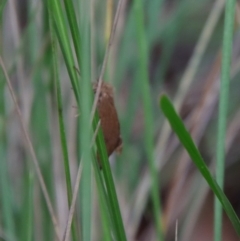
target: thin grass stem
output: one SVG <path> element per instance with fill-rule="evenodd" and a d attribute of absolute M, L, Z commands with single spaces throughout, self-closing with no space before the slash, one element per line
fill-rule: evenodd
<path fill-rule="evenodd" d="M 51 202 L 50 197 L 47 190 L 38 162 L 37 157 L 30 138 L 29 131 L 28 131 L 23 119 L 21 111 L 18 104 L 16 96 L 9 78 L 3 61 L 1 55 L 0 57 L 0 64 L 4 73 L 7 83 L 9 90 L 17 111 L 21 126 L 23 130 L 23 132 L 27 142 L 27 146 L 32 157 L 33 164 L 34 164 L 37 176 L 44 196 L 48 209 L 49 212 L 53 223 L 55 232 L 58 239 L 59 241 L 60 239 L 60 231 L 57 219 Z"/>

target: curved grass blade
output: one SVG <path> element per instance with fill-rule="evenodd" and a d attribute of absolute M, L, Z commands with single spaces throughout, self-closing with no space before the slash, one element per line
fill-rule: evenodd
<path fill-rule="evenodd" d="M 189 133 L 184 125 L 182 120 L 176 112 L 171 102 L 167 96 L 163 95 L 160 99 L 160 106 L 164 114 L 168 120 L 174 132 L 175 132 L 183 146 L 184 146 L 192 160 L 199 170 L 200 172 L 207 182 L 209 186 L 217 197 L 233 225 L 233 226 L 239 237 L 240 237 L 240 221 L 233 208 L 229 201 L 215 180 L 212 176 L 201 155 L 199 151 L 193 141 Z"/>

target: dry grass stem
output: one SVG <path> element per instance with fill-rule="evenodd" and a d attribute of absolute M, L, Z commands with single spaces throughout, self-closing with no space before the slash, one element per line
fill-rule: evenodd
<path fill-rule="evenodd" d="M 91 123 L 92 123 L 94 115 L 96 110 L 99 97 L 102 83 L 104 74 L 106 67 L 110 51 L 111 46 L 113 41 L 114 36 L 117 25 L 118 19 L 121 9 L 122 4 L 124 0 L 119 0 L 113 24 L 109 40 L 108 45 L 106 49 L 102 66 L 101 71 L 98 82 L 98 84 L 96 92 L 92 109 L 91 116 Z"/>
<path fill-rule="evenodd" d="M 21 111 L 18 104 L 17 99 L 12 86 L 9 78 L 3 61 L 0 55 L 0 64 L 3 70 L 11 96 L 15 105 L 15 107 L 17 111 L 21 125 L 25 138 L 26 138 L 27 146 L 32 157 L 36 172 L 42 191 L 49 211 L 54 227 L 55 232 L 58 239 L 59 241 L 60 239 L 60 232 L 58 223 L 53 207 L 51 203 L 50 197 L 47 190 L 41 171 L 32 143 L 30 137 L 29 132 L 24 122 Z"/>
<path fill-rule="evenodd" d="M 67 223 L 62 240 L 63 241 L 68 241 L 70 236 L 71 226 L 74 213 L 75 209 L 76 199 L 77 201 L 77 196 L 79 188 L 81 176 L 82 170 L 82 160 L 80 160 L 80 164 L 78 170 L 76 179 L 74 187 L 73 195 L 71 204 L 67 221 Z M 97 134 L 100 127 L 101 122 L 99 121 L 98 123 L 92 139 L 91 147 L 90 148 L 94 145 Z"/>

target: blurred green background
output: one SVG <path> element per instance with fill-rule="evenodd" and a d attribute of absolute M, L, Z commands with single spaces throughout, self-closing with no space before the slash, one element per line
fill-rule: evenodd
<path fill-rule="evenodd" d="M 160 240 L 155 222 L 159 218 L 163 240 L 195 241 L 202 240 L 213 240 L 213 195 L 175 136 L 170 130 L 159 107 L 159 98 L 162 93 L 168 94 L 183 119 L 208 166 L 214 171 L 216 157 L 219 89 L 225 5 L 223 0 L 208 1 L 174 0 L 122 0 L 120 11 L 103 79 L 114 87 L 114 99 L 119 118 L 123 143 L 123 149 L 121 155 L 113 154 L 110 159 L 110 163 L 127 240 L 145 241 Z M 61 37 L 57 31 L 58 20 L 51 4 L 56 0 L 0 0 L 0 53 L 14 89 L 24 122 L 27 127 L 58 223 L 61 238 L 68 219 L 68 198 L 63 160 L 57 103 L 57 99 L 52 44 L 55 39 L 55 56 L 61 88 L 62 107 L 72 184 L 74 186 L 83 145 L 85 137 L 81 137 L 81 116 L 70 79 L 69 72 L 60 42 Z M 34 167 L 15 107 L 6 84 L 6 78 L 1 69 L 0 79 L 0 240 L 14 241 L 23 240 L 58 240 Z M 100 75 L 105 53 L 119 2 L 115 0 L 93 0 L 89 1 L 71 0 L 79 29 L 81 52 L 77 51 L 71 35 L 69 20 L 63 1 L 59 1 L 63 11 L 62 20 L 65 24 L 66 30 L 65 35 L 69 42 L 73 54 L 74 64 L 71 68 L 79 81 L 78 68 L 81 77 L 86 76 L 81 66 L 89 67 L 91 76 L 88 80 L 96 81 Z M 240 120 L 239 103 L 240 38 L 239 34 L 240 8 L 237 2 L 234 23 L 233 51 L 231 69 L 231 77 L 227 120 L 225 174 L 224 190 L 238 215 L 240 215 L 240 184 L 239 180 L 240 162 L 239 142 L 240 138 Z M 107 226 L 108 236 L 105 231 L 101 212 L 109 213 L 102 206 L 95 181 L 96 171 L 89 178 L 91 197 L 91 202 L 88 207 L 91 212 L 90 231 L 92 240 L 119 240 L 111 227 Z M 77 200 L 74 221 L 76 238 L 72 233 L 72 240 L 86 240 L 82 232 L 85 221 L 81 219 L 85 207 L 80 207 L 84 188 L 80 186 L 80 193 Z M 222 240 L 239 240 L 227 216 L 223 213 Z M 156 213 L 156 204 L 152 200 L 151 186 L 152 180 L 156 181 L 153 187 L 159 206 L 159 213 Z M 81 14 L 89 3 L 84 21 Z M 151 159 L 156 167 L 151 170 Z M 87 31 L 81 26 L 86 22 Z M 88 45 L 90 51 L 83 52 Z"/>

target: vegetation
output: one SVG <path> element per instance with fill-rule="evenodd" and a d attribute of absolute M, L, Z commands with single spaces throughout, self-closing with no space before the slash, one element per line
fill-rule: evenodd
<path fill-rule="evenodd" d="M 239 130 L 239 69 L 239 4 L 234 0 L 199 1 L 123 0 L 89 1 L 59 0 L 28 1 L 2 0 L 0 4 L 0 213 L 0 240 L 14 241 L 47 240 L 77 241 L 102 240 L 110 241 L 139 240 L 195 240 L 238 240 L 240 235 L 239 208 L 239 183 L 240 155 L 238 146 Z M 92 83 L 98 80 L 111 84 L 114 88 L 114 99 L 119 118 L 123 148 L 121 155 L 115 153 L 109 158 L 97 110 L 99 92 L 93 93 Z"/>

